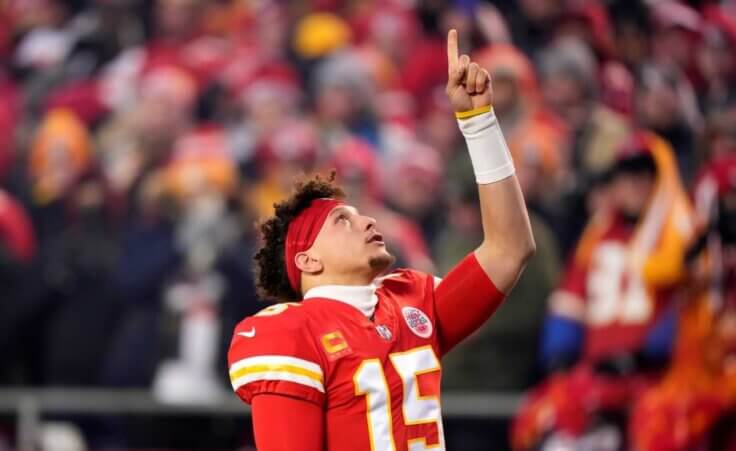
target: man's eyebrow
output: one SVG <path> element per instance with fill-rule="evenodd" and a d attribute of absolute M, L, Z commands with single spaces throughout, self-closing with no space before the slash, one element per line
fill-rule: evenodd
<path fill-rule="evenodd" d="M 342 205 L 337 207 L 330 212 L 329 216 L 332 216 L 336 214 L 346 212 L 358 215 L 358 210 L 354 207 L 346 205 Z"/>

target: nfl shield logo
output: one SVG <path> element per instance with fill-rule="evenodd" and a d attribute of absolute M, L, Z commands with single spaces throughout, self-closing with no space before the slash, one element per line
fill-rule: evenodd
<path fill-rule="evenodd" d="M 385 340 L 390 341 L 392 338 L 392 334 L 388 327 L 384 325 L 379 325 L 375 327 L 379 335 Z"/>

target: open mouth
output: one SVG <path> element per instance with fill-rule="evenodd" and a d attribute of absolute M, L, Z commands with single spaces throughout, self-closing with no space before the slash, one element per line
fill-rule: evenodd
<path fill-rule="evenodd" d="M 367 241 L 369 243 L 375 243 L 373 242 L 383 243 L 383 238 L 381 234 L 379 233 L 375 233 L 377 234 L 373 234 Z"/>

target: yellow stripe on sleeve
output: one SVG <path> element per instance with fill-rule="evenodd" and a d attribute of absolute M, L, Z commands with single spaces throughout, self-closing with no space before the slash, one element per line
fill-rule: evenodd
<path fill-rule="evenodd" d="M 286 373 L 306 377 L 320 384 L 323 383 L 323 375 L 298 366 L 285 364 L 254 364 L 230 372 L 231 381 L 234 381 L 242 377 L 253 374 L 271 372 Z"/>
<path fill-rule="evenodd" d="M 475 108 L 471 110 L 459 112 L 456 112 L 455 115 L 457 119 L 466 119 L 482 114 L 489 112 L 493 109 L 491 105 L 487 105 L 481 107 Z"/>
<path fill-rule="evenodd" d="M 301 384 L 315 389 L 324 393 L 324 374 L 322 368 L 315 362 L 287 355 L 261 355 L 242 359 L 232 364 L 229 373 L 233 389 L 237 391 L 241 387 L 252 382 L 261 381 L 284 381 Z"/>

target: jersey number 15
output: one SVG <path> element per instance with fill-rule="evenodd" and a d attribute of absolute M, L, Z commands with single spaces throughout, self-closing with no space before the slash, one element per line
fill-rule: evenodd
<path fill-rule="evenodd" d="M 409 451 L 438 450 L 445 450 L 442 426 L 440 402 L 437 395 L 420 396 L 417 376 L 440 370 L 440 363 L 431 346 L 423 346 L 408 351 L 392 353 L 389 357 L 394 368 L 401 378 L 403 387 L 403 397 L 402 408 L 404 420 L 407 426 L 423 424 L 436 424 L 438 435 L 438 443 L 429 446 L 425 437 L 410 440 L 407 444 Z M 396 451 L 392 427 L 391 396 L 380 359 L 367 359 L 362 362 L 354 374 L 353 379 L 356 396 L 366 396 L 367 423 L 372 451 Z"/>

